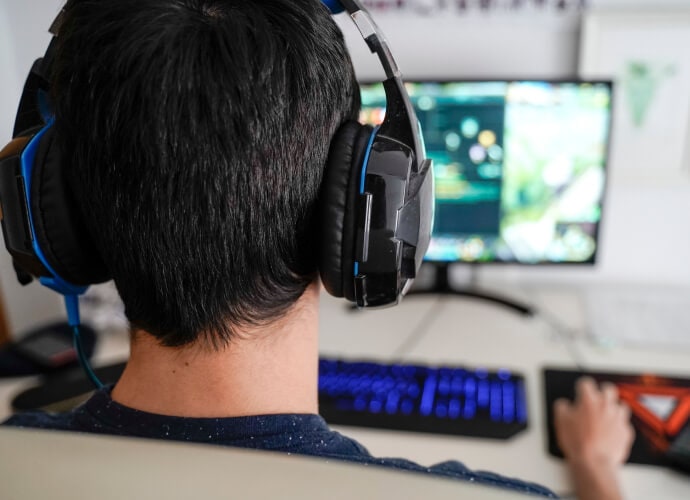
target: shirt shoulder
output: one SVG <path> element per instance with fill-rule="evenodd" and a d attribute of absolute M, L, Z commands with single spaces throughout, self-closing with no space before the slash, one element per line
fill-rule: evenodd
<path fill-rule="evenodd" d="M 1 424 L 7 426 L 30 428 L 49 429 L 56 430 L 78 430 L 75 424 L 73 417 L 71 413 L 49 413 L 38 411 L 33 411 L 16 414 L 12 416 Z"/>

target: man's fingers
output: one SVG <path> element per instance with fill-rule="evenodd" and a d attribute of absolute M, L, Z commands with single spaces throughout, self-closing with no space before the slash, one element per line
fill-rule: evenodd
<path fill-rule="evenodd" d="M 617 403 L 619 396 L 617 387 L 615 384 L 608 382 L 604 382 L 601 387 L 601 391 L 603 395 L 605 401 L 609 403 Z"/>
<path fill-rule="evenodd" d="M 585 376 L 577 380 L 576 385 L 576 401 L 581 402 L 584 404 L 589 405 L 593 403 L 597 400 L 598 392 L 597 386 L 595 381 L 593 378 Z"/>

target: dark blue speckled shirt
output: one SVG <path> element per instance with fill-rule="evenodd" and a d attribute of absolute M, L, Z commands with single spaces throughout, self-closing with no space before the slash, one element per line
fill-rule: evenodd
<path fill-rule="evenodd" d="M 222 418 L 187 418 L 166 416 L 148 413 L 126 407 L 112 400 L 110 396 L 111 386 L 98 391 L 83 405 L 68 413 L 54 414 L 31 412 L 14 415 L 4 425 L 104 434 L 185 441 L 248 448 L 271 450 L 297 454 L 308 455 L 430 474 L 505 488 L 516 491 L 554 498 L 555 494 L 542 486 L 504 477 L 488 472 L 471 471 L 458 461 L 448 461 L 427 468 L 407 460 L 394 458 L 375 458 L 359 443 L 331 430 L 321 416 L 308 414 L 293 414 Z"/>

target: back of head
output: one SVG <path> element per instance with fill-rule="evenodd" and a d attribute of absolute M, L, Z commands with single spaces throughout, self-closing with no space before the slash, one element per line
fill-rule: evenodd
<path fill-rule="evenodd" d="M 76 0 L 71 2 L 61 30 L 53 77 L 56 132 L 74 193 L 97 247 L 114 278 L 133 327 L 153 333 L 164 345 L 177 346 L 195 341 L 200 335 L 216 347 L 233 337 L 235 326 L 258 324 L 276 318 L 291 307 L 317 275 L 316 201 L 331 138 L 340 125 L 358 114 L 359 92 L 343 37 L 319 0 Z"/>

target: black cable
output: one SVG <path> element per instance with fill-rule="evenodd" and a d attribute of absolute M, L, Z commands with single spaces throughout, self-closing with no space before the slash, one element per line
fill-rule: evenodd
<path fill-rule="evenodd" d="M 431 325 L 438 315 L 438 314 L 446 304 L 445 297 L 439 294 L 434 303 L 421 318 L 400 345 L 392 354 L 392 359 L 395 360 L 402 359 L 426 334 L 429 330 Z"/>
<path fill-rule="evenodd" d="M 586 362 L 574 342 L 581 332 L 578 328 L 574 328 L 563 324 L 557 317 L 540 306 L 537 317 L 542 319 L 551 329 L 555 333 L 557 338 L 564 346 L 571 358 L 577 369 L 582 372 L 587 371 L 585 368 Z"/>

